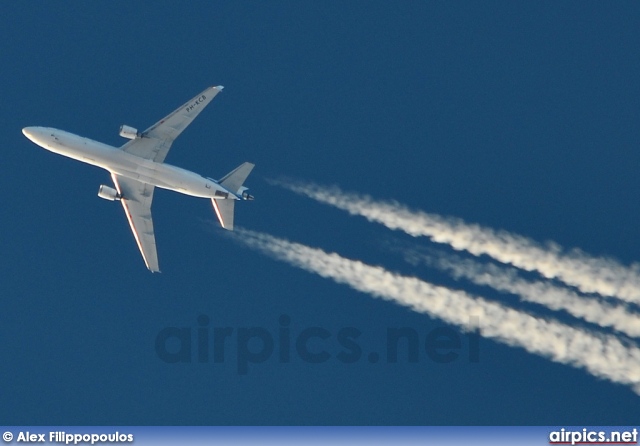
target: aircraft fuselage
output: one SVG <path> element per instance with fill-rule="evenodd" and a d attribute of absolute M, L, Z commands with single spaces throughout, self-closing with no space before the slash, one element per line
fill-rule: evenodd
<path fill-rule="evenodd" d="M 242 199 L 213 180 L 184 169 L 164 163 L 159 163 L 130 154 L 118 148 L 61 130 L 45 127 L 28 127 L 23 129 L 24 135 L 36 144 L 52 152 L 86 163 L 103 168 L 112 173 L 165 189 L 196 197 L 221 199 L 225 198 L 234 199 Z"/>

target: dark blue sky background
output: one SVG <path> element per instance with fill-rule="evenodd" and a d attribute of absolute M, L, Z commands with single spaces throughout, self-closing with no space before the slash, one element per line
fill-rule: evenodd
<path fill-rule="evenodd" d="M 4 2 L 0 5 L 1 165 L 2 200 L 0 350 L 0 418 L 6 424 L 619 424 L 637 422 L 640 400 L 629 388 L 599 380 L 584 372 L 482 338 L 479 363 L 468 362 L 465 336 L 459 360 L 444 365 L 430 361 L 422 350 L 419 363 L 368 363 L 368 351 L 384 353 L 387 327 L 413 327 L 422 337 L 443 323 L 279 263 L 222 237 L 209 201 L 156 190 L 153 211 L 162 275 L 146 271 L 120 205 L 97 199 L 98 185 L 111 183 L 107 172 L 42 150 L 22 136 L 20 129 L 30 125 L 52 126 L 118 146 L 126 142 L 117 135 L 121 123 L 144 129 L 211 84 L 227 87 L 175 143 L 166 161 L 217 179 L 245 160 L 257 163 L 248 183 L 257 200 L 237 207 L 236 224 L 339 253 L 409 275 L 477 291 L 425 269 L 414 268 L 383 248 L 388 242 L 430 245 L 270 186 L 264 179 L 284 175 L 394 199 L 417 209 L 452 216 L 631 263 L 639 259 L 640 80 L 640 5 L 634 2 L 123 2 Z M 292 353 L 291 363 L 279 363 L 277 351 L 264 363 L 250 366 L 247 375 L 238 375 L 235 333 L 243 327 L 263 327 L 277 338 L 280 315 L 289 315 L 292 338 L 307 327 L 320 326 L 334 335 L 325 344 L 311 344 L 334 355 L 324 364 L 308 364 Z M 234 332 L 223 364 L 196 362 L 169 365 L 155 355 L 155 337 L 165 327 L 191 327 L 195 339 L 198 315 L 208 315 L 211 327 L 232 327 Z M 355 327 L 363 333 L 358 341 L 365 353 L 356 364 L 341 364 L 336 336 L 342 327 Z M 510 303 L 513 299 L 482 290 L 483 295 Z"/>

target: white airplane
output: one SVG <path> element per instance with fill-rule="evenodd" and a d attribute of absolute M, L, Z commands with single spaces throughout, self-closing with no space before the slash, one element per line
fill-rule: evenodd
<path fill-rule="evenodd" d="M 234 220 L 234 207 L 236 200 L 250 200 L 254 198 L 243 184 L 255 165 L 245 162 L 218 181 L 203 177 L 193 172 L 163 163 L 172 143 L 181 133 L 224 87 L 216 86 L 207 89 L 143 132 L 139 132 L 134 128 L 124 125 L 120 126 L 120 136 L 132 140 L 118 148 L 60 130 L 44 127 L 27 127 L 22 130 L 23 134 L 36 144 L 50 151 L 90 164 L 101 167 L 110 172 L 115 188 L 104 185 L 100 186 L 98 196 L 111 201 L 117 200 L 121 202 L 146 266 L 151 272 L 160 272 L 159 268 L 151 210 L 154 187 L 166 189 L 197 197 L 210 198 L 221 225 L 224 229 L 233 230 Z"/>

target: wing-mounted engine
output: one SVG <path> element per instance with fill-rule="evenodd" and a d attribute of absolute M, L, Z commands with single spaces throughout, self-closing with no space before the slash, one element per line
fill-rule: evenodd
<path fill-rule="evenodd" d="M 121 125 L 119 133 L 119 135 L 125 138 L 130 139 L 134 139 L 141 138 L 142 134 L 137 131 L 137 129 L 126 125 Z"/>
<path fill-rule="evenodd" d="M 99 189 L 98 196 L 101 198 L 112 201 L 121 199 L 121 195 L 118 192 L 118 191 L 110 187 L 105 185 L 101 185 Z"/>

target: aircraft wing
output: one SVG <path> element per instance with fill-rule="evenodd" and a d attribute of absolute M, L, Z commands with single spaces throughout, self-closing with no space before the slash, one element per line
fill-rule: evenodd
<path fill-rule="evenodd" d="M 131 179 L 112 173 L 111 176 L 118 192 L 121 196 L 121 201 L 127 218 L 144 261 L 148 269 L 153 272 L 160 272 L 159 268 L 151 210 L 151 205 L 153 197 L 154 186 Z"/>
<path fill-rule="evenodd" d="M 223 88 L 222 86 L 215 86 L 207 89 L 143 132 L 141 138 L 134 139 L 122 146 L 122 150 L 145 159 L 152 160 L 159 163 L 163 162 L 173 142 L 181 133 L 198 115 L 208 104 Z"/>

